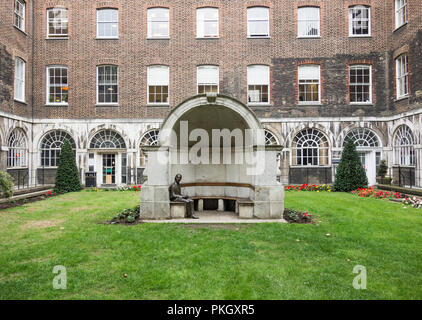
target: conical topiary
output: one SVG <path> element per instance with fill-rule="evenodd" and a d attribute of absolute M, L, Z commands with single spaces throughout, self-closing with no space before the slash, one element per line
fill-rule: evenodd
<path fill-rule="evenodd" d="M 368 185 L 368 181 L 365 170 L 362 165 L 360 158 L 356 150 L 356 147 L 353 141 L 349 139 L 346 141 L 340 162 L 337 171 L 334 184 L 334 190 L 342 192 L 350 192 L 359 188 L 366 188 Z"/>
<path fill-rule="evenodd" d="M 69 192 L 80 191 L 82 188 L 77 167 L 75 158 L 75 154 L 69 141 L 67 140 L 63 143 L 58 163 L 58 167 L 56 175 L 56 181 L 54 191 L 57 193 L 64 193 Z"/>

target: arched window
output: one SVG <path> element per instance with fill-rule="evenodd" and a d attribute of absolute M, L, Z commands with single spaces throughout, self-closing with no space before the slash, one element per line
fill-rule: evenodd
<path fill-rule="evenodd" d="M 279 145 L 279 142 L 276 136 L 270 131 L 265 129 L 264 131 L 265 133 L 265 144 L 268 145 Z"/>
<path fill-rule="evenodd" d="M 321 166 L 329 164 L 329 144 L 327 139 L 325 135 L 320 131 L 316 129 L 306 129 L 299 132 L 294 138 L 292 144 L 292 165 L 297 166 Z"/>
<path fill-rule="evenodd" d="M 107 129 L 99 132 L 92 138 L 90 145 L 90 149 L 126 149 L 126 146 L 124 140 L 120 134 L 112 130 Z"/>
<path fill-rule="evenodd" d="M 24 131 L 21 129 L 17 128 L 12 131 L 9 137 L 8 142 L 8 152 L 7 165 L 9 168 L 18 167 L 27 167 L 27 158 L 28 150 L 26 137 Z"/>
<path fill-rule="evenodd" d="M 62 146 L 65 140 L 67 140 L 71 143 L 73 150 L 76 150 L 76 145 L 74 139 L 66 132 L 62 130 L 55 130 L 57 131 L 52 131 L 46 134 L 42 140 L 40 149 L 41 153 L 41 166 L 54 167 L 58 165 L 58 161 L 60 156 Z"/>
<path fill-rule="evenodd" d="M 159 131 L 158 129 L 154 129 L 145 133 L 141 140 L 140 147 L 145 146 L 157 146 L 158 144 L 158 139 Z M 145 168 L 147 160 L 147 156 L 141 149 L 140 154 L 140 166 Z"/>
<path fill-rule="evenodd" d="M 358 128 L 349 132 L 344 140 L 343 144 L 349 139 L 353 140 L 357 148 L 375 148 L 380 147 L 380 143 L 379 139 L 376 134 L 372 131 L 365 128 Z"/>
<path fill-rule="evenodd" d="M 395 164 L 407 166 L 414 165 L 415 163 L 414 141 L 414 137 L 412 132 L 410 128 L 405 125 L 401 125 L 396 131 L 393 144 L 394 148 L 394 160 Z"/>

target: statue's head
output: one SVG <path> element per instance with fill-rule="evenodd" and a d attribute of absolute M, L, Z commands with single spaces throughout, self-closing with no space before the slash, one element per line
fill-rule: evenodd
<path fill-rule="evenodd" d="M 182 175 L 181 174 L 177 174 L 175 177 L 175 181 L 176 183 L 180 183 L 180 182 L 182 179 Z"/>

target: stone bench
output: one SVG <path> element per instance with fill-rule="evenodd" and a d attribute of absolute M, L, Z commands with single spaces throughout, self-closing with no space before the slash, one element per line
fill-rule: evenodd
<path fill-rule="evenodd" d="M 196 196 L 191 198 L 194 200 L 199 200 L 198 207 L 198 211 L 203 211 L 203 200 L 210 199 L 218 199 L 218 207 L 217 211 L 224 211 L 224 200 L 231 200 L 236 202 L 236 213 L 238 213 L 240 218 L 253 218 L 254 208 L 254 201 L 248 198 L 244 198 L 225 196 Z"/>
<path fill-rule="evenodd" d="M 224 200 L 229 200 L 236 201 L 236 211 L 239 215 L 239 218 L 252 219 L 254 212 L 254 201 L 250 199 L 246 198 L 231 197 L 223 196 L 220 197 L 216 196 L 206 196 L 202 197 L 200 196 L 196 196 L 191 198 L 193 200 L 198 200 L 198 211 L 203 211 L 203 200 L 210 199 L 218 199 L 218 211 L 224 211 Z M 185 203 L 179 202 L 170 202 L 170 214 L 172 219 L 181 219 L 185 218 Z"/>
<path fill-rule="evenodd" d="M 181 202 L 175 202 L 171 201 L 170 204 L 170 215 L 172 219 L 181 219 L 185 218 L 185 203 Z"/>

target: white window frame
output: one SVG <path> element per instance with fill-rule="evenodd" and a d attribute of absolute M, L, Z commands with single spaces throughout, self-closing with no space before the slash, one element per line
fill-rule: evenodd
<path fill-rule="evenodd" d="M 61 151 L 63 145 L 65 140 L 69 140 L 72 146 L 72 149 L 75 153 L 76 149 L 76 145 L 74 140 L 71 135 L 67 132 L 59 129 L 51 131 L 44 135 L 41 140 L 40 151 L 40 167 L 49 167 L 53 168 L 57 167 Z"/>
<path fill-rule="evenodd" d="M 201 65 L 197 67 L 197 94 L 199 94 L 199 87 L 200 85 L 205 86 L 217 86 L 217 93 L 219 93 L 219 66 L 211 65 Z M 209 83 L 201 82 L 199 81 L 200 76 L 199 76 L 201 68 L 202 69 L 214 70 L 212 71 L 217 73 L 216 74 L 217 82 Z"/>
<path fill-rule="evenodd" d="M 15 61 L 14 83 L 14 100 L 25 103 L 26 99 L 26 62 L 22 59 L 16 56 Z"/>
<path fill-rule="evenodd" d="M 97 38 L 100 39 L 118 39 L 119 37 L 119 10 L 115 8 L 101 8 L 97 9 Z M 116 24 L 117 26 L 117 35 L 113 36 L 100 36 L 99 32 L 100 30 L 100 25 L 103 24 Z M 104 12 L 106 11 L 110 11 L 117 12 L 116 19 L 117 20 L 107 21 L 100 21 L 100 17 L 99 16 L 102 11 Z"/>
<path fill-rule="evenodd" d="M 349 68 L 349 94 L 350 104 L 372 104 L 373 100 L 372 93 L 372 65 L 361 65 L 358 64 L 354 65 L 350 65 Z M 351 92 L 351 87 L 352 85 L 356 86 L 360 86 L 369 85 L 369 101 L 367 102 L 352 102 L 350 98 Z M 369 84 L 367 83 L 357 83 L 359 82 L 353 83 L 351 81 L 351 71 L 354 69 L 359 69 L 357 68 L 364 69 L 369 69 Z"/>
<path fill-rule="evenodd" d="M 248 105 L 268 105 L 271 103 L 270 72 L 270 67 L 267 65 L 251 65 L 247 67 L 247 97 Z M 252 85 L 257 86 L 267 86 L 268 88 L 268 101 L 266 102 L 249 102 L 250 91 L 248 87 Z M 266 75 L 265 77 L 267 82 L 263 83 L 254 83 L 251 79 L 250 74 L 254 68 L 262 69 L 260 70 L 263 71 L 265 70 Z"/>
<path fill-rule="evenodd" d="M 147 35 L 148 39 L 169 39 L 170 37 L 170 9 L 165 7 L 153 7 L 147 9 Z M 152 24 L 154 23 L 166 23 L 167 25 L 167 33 L 166 35 L 154 36 L 152 34 Z M 158 10 L 162 10 L 167 12 L 167 20 L 154 20 L 152 16 L 153 12 Z"/>
<path fill-rule="evenodd" d="M 396 69 L 396 93 L 397 99 L 399 99 L 404 98 L 409 96 L 409 78 L 408 61 L 408 57 L 406 53 L 401 55 L 395 59 Z M 401 93 L 402 91 L 401 89 L 403 89 L 403 94 Z"/>
<path fill-rule="evenodd" d="M 139 159 L 141 168 L 145 168 L 147 166 L 148 156 L 147 154 L 142 151 L 141 147 L 144 146 L 158 146 L 159 141 L 158 140 L 159 133 L 159 129 L 153 129 L 148 131 L 142 136 L 141 141 L 139 146 L 140 150 L 140 155 Z"/>
<path fill-rule="evenodd" d="M 298 101 L 298 104 L 305 105 L 312 105 L 321 104 L 321 66 L 318 64 L 306 64 L 302 65 L 299 65 L 298 68 L 298 84 L 297 82 L 298 88 L 297 86 L 298 94 L 298 100 L 300 96 L 300 85 L 303 84 L 307 85 L 310 84 L 316 84 L 316 82 L 306 82 L 307 81 L 313 81 L 318 80 L 317 85 L 318 83 L 318 101 Z M 300 74 L 300 70 L 301 68 L 305 68 L 309 67 L 318 67 L 318 79 L 301 79 Z M 301 83 L 300 80 L 305 81 L 305 82 Z"/>
<path fill-rule="evenodd" d="M 63 65 L 50 65 L 46 67 L 46 104 L 48 105 L 67 106 L 69 102 L 59 102 L 61 103 L 53 102 L 49 102 L 50 91 L 50 87 L 57 87 L 60 85 L 51 85 L 50 82 L 50 77 L 49 73 L 50 69 L 57 68 L 62 68 L 67 70 L 67 83 L 65 84 L 61 84 L 62 87 L 65 86 L 69 89 L 69 71 L 67 66 Z M 69 90 L 67 90 L 67 101 L 69 98 Z"/>
<path fill-rule="evenodd" d="M 331 165 L 331 150 L 328 137 L 321 131 L 315 128 L 308 128 L 297 132 L 292 141 L 291 146 L 291 153 L 290 160 L 291 166 L 298 167 L 326 167 Z M 311 163 L 307 163 L 309 159 L 311 159 Z M 307 164 L 302 164 L 306 161 L 303 160 L 306 159 Z"/>
<path fill-rule="evenodd" d="M 61 7 L 53 7 L 55 8 L 51 8 L 47 9 L 46 13 L 47 25 L 47 38 L 50 39 L 59 39 L 68 38 L 69 34 L 69 12 L 67 8 Z M 67 18 L 61 19 L 60 18 L 60 23 L 62 24 L 66 23 L 67 25 L 67 33 L 65 34 L 50 34 L 49 29 L 50 23 L 49 12 L 51 11 L 65 11 L 67 14 Z M 57 21 L 54 19 L 50 21 L 52 22 Z"/>
<path fill-rule="evenodd" d="M 370 6 L 358 5 L 354 5 L 349 7 L 349 37 L 371 37 L 372 31 L 371 7 Z M 368 34 L 353 34 L 353 10 L 356 10 L 354 9 L 367 10 L 368 10 Z"/>
<path fill-rule="evenodd" d="M 26 2 L 22 0 L 15 0 L 14 5 L 14 26 L 20 30 L 24 32 L 25 32 L 25 26 L 26 20 L 25 22 L 26 10 Z M 20 23 L 20 26 L 18 22 L 18 26 L 16 23 L 17 19 Z M 18 20 L 17 18 L 18 16 Z"/>
<path fill-rule="evenodd" d="M 319 38 L 321 33 L 320 28 L 320 7 L 310 6 L 305 6 L 303 7 L 299 7 L 298 10 L 298 38 Z M 302 13 L 307 9 L 316 9 L 318 13 L 317 18 L 311 19 L 313 20 L 306 19 L 301 17 L 301 11 Z M 318 29 L 318 31 L 317 35 L 313 35 L 301 34 L 300 35 L 301 25 L 303 25 L 307 26 L 302 29 L 309 29 L 309 27 L 315 26 L 316 22 L 318 26 L 317 31 Z"/>
<path fill-rule="evenodd" d="M 26 135 L 24 131 L 19 128 L 15 128 L 9 136 L 8 141 L 7 168 L 26 168 L 28 165 L 28 144 Z"/>
<path fill-rule="evenodd" d="M 202 7 L 197 9 L 197 38 L 218 38 L 219 36 L 219 9 L 214 7 Z M 205 34 L 205 24 L 207 23 L 215 23 L 217 27 L 216 28 L 216 32 L 213 34 Z M 206 15 L 207 11 L 211 12 L 212 14 L 217 13 L 217 18 L 215 19 L 206 18 Z M 201 17 L 201 13 L 203 13 L 202 15 Z"/>
<path fill-rule="evenodd" d="M 414 135 L 411 129 L 406 125 L 400 125 L 396 130 L 393 137 L 394 161 L 394 165 L 407 166 L 415 166 L 416 160 L 416 154 L 414 146 L 415 141 L 414 139 Z"/>
<path fill-rule="evenodd" d="M 270 23 L 269 25 L 270 17 L 270 9 L 269 7 L 261 6 L 254 6 L 252 7 L 248 7 L 247 10 L 247 37 L 250 38 L 269 38 L 270 36 Z M 251 30 L 250 25 L 251 22 L 264 22 L 266 21 L 267 34 L 265 36 L 264 34 L 260 35 L 251 34 Z M 250 18 L 251 13 L 256 9 L 265 9 L 268 17 L 264 18 L 254 19 Z"/>
<path fill-rule="evenodd" d="M 163 65 L 152 65 L 154 66 L 149 66 L 147 69 L 147 105 L 169 105 L 170 103 L 170 70 L 169 66 Z M 149 87 L 152 86 L 166 86 L 165 84 L 151 84 L 150 82 L 151 74 L 152 70 L 160 68 L 167 69 L 167 80 L 162 82 L 164 83 L 167 81 L 167 88 L 168 86 L 167 93 L 167 102 L 150 102 L 150 92 Z"/>
<path fill-rule="evenodd" d="M 408 20 L 407 7 L 407 0 L 395 0 L 395 28 L 397 29 L 406 24 Z M 405 17 L 403 20 L 403 12 Z"/>
<path fill-rule="evenodd" d="M 119 67 L 116 65 L 98 65 L 96 69 L 96 93 L 97 91 L 96 98 L 96 104 L 99 105 L 118 105 L 119 101 L 119 95 L 120 91 L 119 84 Z M 117 102 L 99 102 L 99 93 L 100 95 L 99 88 L 100 85 L 99 80 L 99 68 L 101 68 L 102 67 L 116 67 L 117 69 L 117 77 L 115 82 L 111 82 L 106 84 L 100 84 L 104 86 L 110 85 L 117 86 Z"/>

